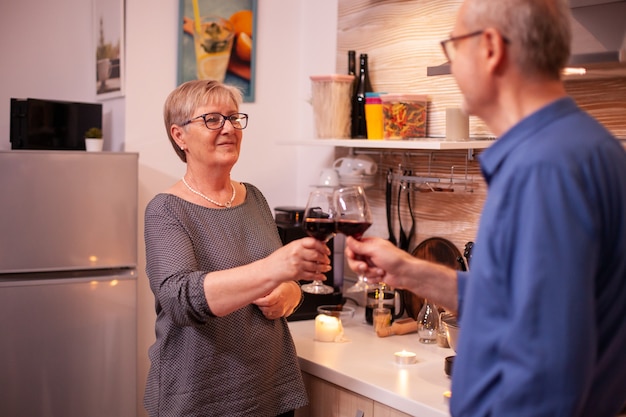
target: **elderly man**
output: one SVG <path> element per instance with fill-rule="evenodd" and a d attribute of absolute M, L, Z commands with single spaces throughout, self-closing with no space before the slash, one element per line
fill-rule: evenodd
<path fill-rule="evenodd" d="M 464 0 L 450 38 L 441 43 L 463 97 L 465 111 L 484 120 L 499 139 L 481 155 L 480 162 L 488 190 L 474 248 L 471 272 L 463 273 L 417 259 L 379 238 L 347 239 L 346 253 L 351 268 L 395 287 L 408 289 L 459 314 L 461 329 L 452 382 L 451 412 L 455 416 L 572 416 L 614 417 L 626 402 L 626 154 L 619 142 L 600 124 L 580 109 L 567 94 L 559 76 L 569 57 L 570 45 L 569 5 L 566 0 Z"/>

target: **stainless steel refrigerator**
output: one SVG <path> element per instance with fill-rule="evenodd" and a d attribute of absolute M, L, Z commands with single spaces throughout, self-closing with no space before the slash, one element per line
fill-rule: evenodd
<path fill-rule="evenodd" d="M 136 303 L 138 154 L 121 153 L 66 151 L 14 151 L 0 152 L 0 416 L 23 417 L 136 417 Z"/>

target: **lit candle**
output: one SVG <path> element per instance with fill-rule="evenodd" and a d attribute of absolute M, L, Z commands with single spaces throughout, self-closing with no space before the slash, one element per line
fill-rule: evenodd
<path fill-rule="evenodd" d="M 394 353 L 395 359 L 396 364 L 403 365 L 407 365 L 414 364 L 417 362 L 416 355 L 415 353 L 404 350 L 400 351 L 402 352 L 398 352 Z"/>
<path fill-rule="evenodd" d="M 338 317 L 329 316 L 324 314 L 318 314 L 315 319 L 315 339 L 319 341 L 326 342 L 331 342 L 338 341 L 341 339 L 343 332 L 341 321 Z"/>

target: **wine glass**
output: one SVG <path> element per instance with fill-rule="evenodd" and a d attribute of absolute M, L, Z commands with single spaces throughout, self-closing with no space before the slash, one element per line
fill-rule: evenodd
<path fill-rule="evenodd" d="M 310 236 L 325 243 L 335 235 L 335 211 L 333 203 L 333 195 L 331 190 L 316 189 L 310 193 L 304 214 L 303 226 L 306 233 Z M 310 283 L 305 284 L 300 287 L 305 292 L 316 294 L 329 294 L 334 292 L 334 288 L 325 284 L 319 280 L 315 280 Z"/>
<path fill-rule="evenodd" d="M 364 233 L 372 224 L 372 216 L 364 190 L 361 186 L 353 186 L 339 189 L 334 192 L 334 197 L 337 214 L 336 220 L 336 228 L 337 232 L 360 239 Z M 363 292 L 369 290 L 371 287 L 364 275 L 359 273 L 357 283 L 346 290 L 346 292 Z"/>

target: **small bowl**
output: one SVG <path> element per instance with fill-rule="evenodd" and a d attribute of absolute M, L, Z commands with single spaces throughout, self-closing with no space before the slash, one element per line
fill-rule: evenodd
<path fill-rule="evenodd" d="M 320 314 L 324 314 L 335 317 L 338 317 L 344 325 L 350 322 L 354 316 L 356 308 L 338 304 L 340 305 L 321 305 L 317 307 L 317 312 Z"/>

